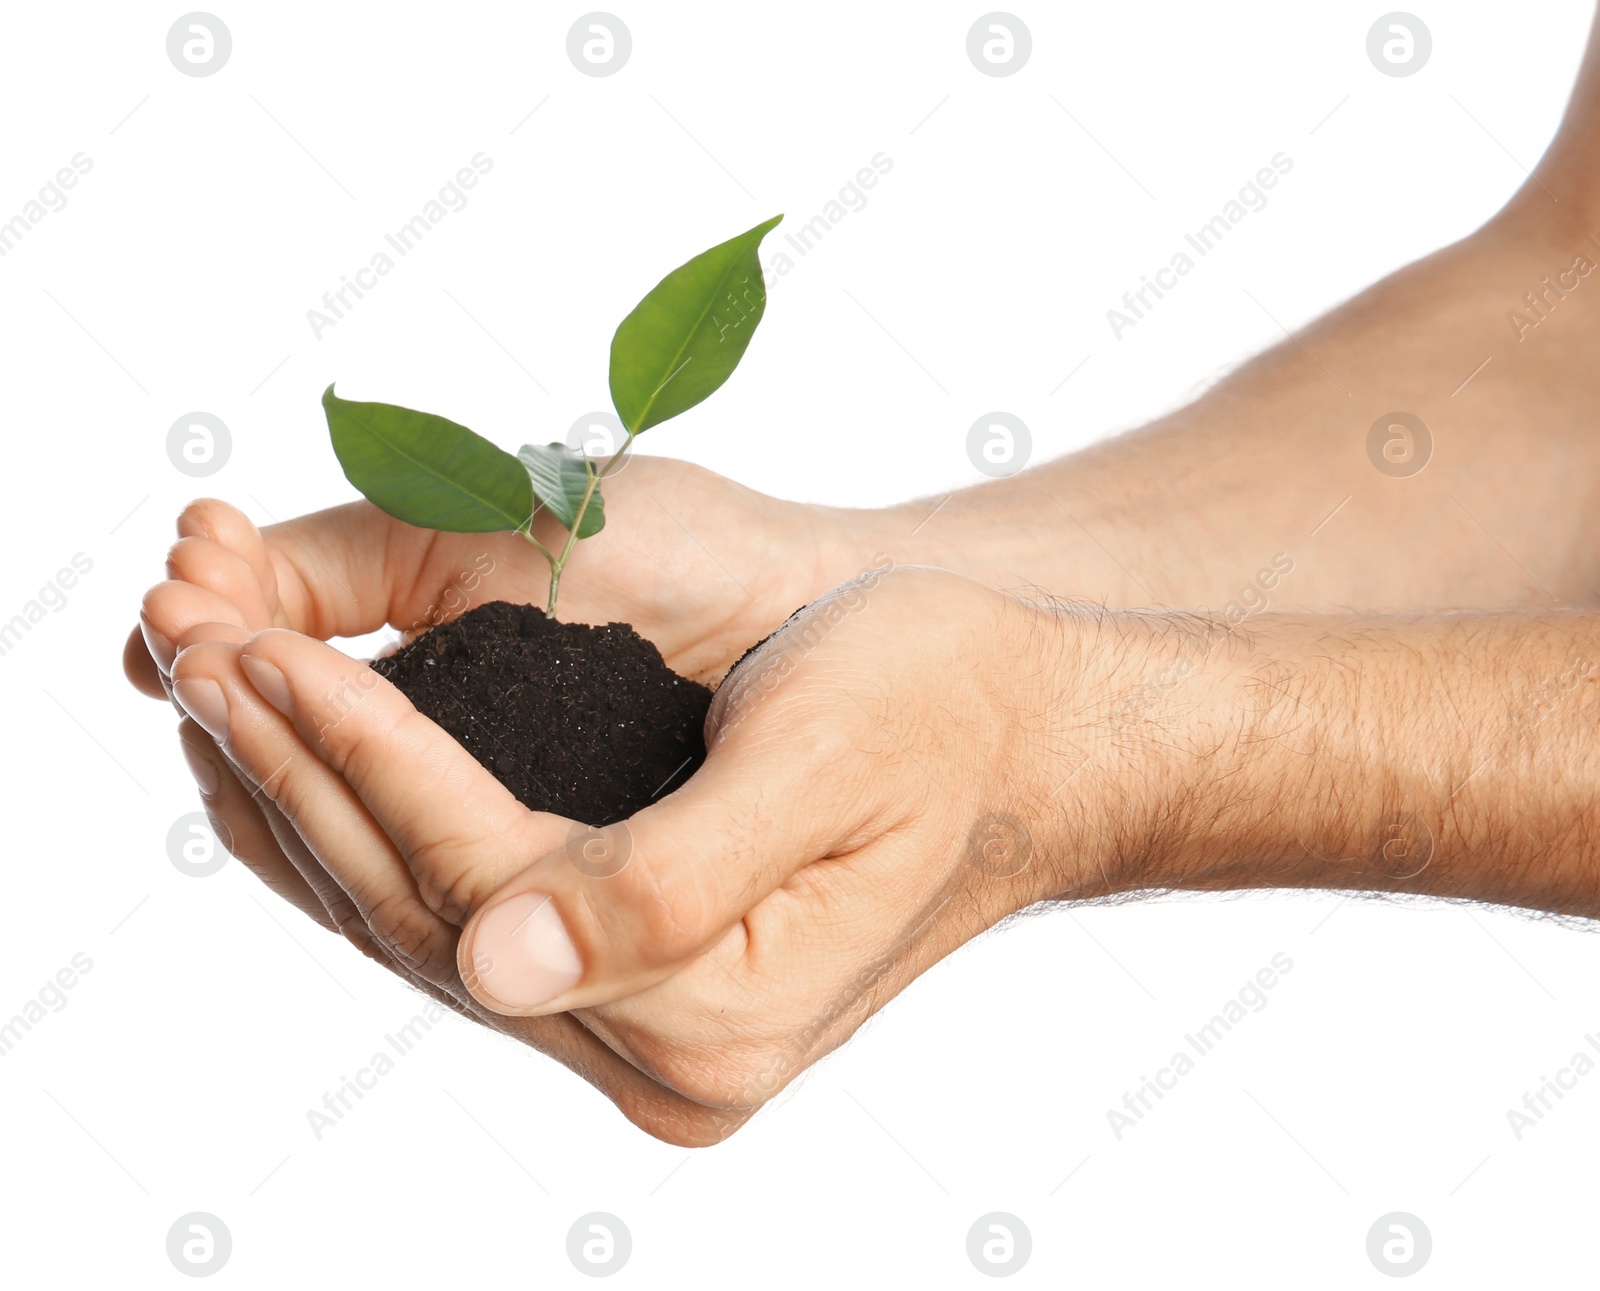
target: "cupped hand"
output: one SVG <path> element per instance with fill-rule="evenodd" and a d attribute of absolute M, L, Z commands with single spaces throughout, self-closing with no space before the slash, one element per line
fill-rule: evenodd
<path fill-rule="evenodd" d="M 312 858 L 347 901 L 340 920 L 403 972 L 482 1019 L 568 1060 L 651 1134 L 688 1145 L 720 1140 L 932 963 L 1002 917 L 1076 885 L 1096 827 L 1070 791 L 1046 782 L 1072 757 L 1072 723 L 1043 735 L 1062 707 L 1056 688 L 1080 663 L 1067 620 L 938 570 L 905 569 L 869 574 L 814 603 L 750 656 L 719 690 L 708 723 L 708 761 L 684 787 L 603 832 L 528 810 L 385 680 L 335 650 L 294 631 L 220 632 L 183 650 L 172 671 L 175 697 L 211 734 L 275 817 L 272 827 L 285 853 Z"/>
<path fill-rule="evenodd" d="M 250 631 L 279 626 L 321 639 L 363 635 L 389 626 L 418 633 L 489 600 L 544 604 L 549 567 L 519 534 L 452 534 L 414 528 L 361 501 L 258 530 L 240 511 L 220 501 L 202 500 L 185 509 L 178 522 L 179 540 L 167 554 L 168 579 L 147 593 L 123 660 L 131 681 L 147 694 L 160 697 L 176 651 L 195 628 L 214 622 Z M 658 646 L 670 666 L 683 675 L 712 680 L 793 610 L 863 567 L 850 513 L 778 501 L 686 462 L 637 456 L 607 479 L 608 523 L 602 533 L 577 545 L 563 580 L 562 618 L 587 622 L 626 621 Z M 546 515 L 538 515 L 533 532 L 550 548 L 565 535 Z"/>
<path fill-rule="evenodd" d="M 150 589 L 124 653 L 124 667 L 137 689 L 156 697 L 172 695 L 172 665 L 179 649 L 206 643 L 239 645 L 254 631 L 276 626 L 323 639 L 369 633 L 387 625 L 415 634 L 493 598 L 541 604 L 548 586 L 548 568 L 533 547 L 516 534 L 454 535 L 416 529 L 360 502 L 259 530 L 234 507 L 208 499 L 191 505 L 178 520 L 180 538 L 167 557 L 168 579 Z M 641 456 L 607 481 L 613 516 L 605 531 L 578 547 L 564 583 L 563 618 L 631 622 L 655 642 L 678 672 L 711 680 L 792 610 L 860 566 L 847 513 L 778 502 L 689 464 Z M 706 1113 L 637 1073 L 568 1016 L 510 1025 L 480 1009 L 450 973 L 442 986 L 419 975 L 369 931 L 358 902 L 309 847 L 275 801 L 202 726 L 187 718 L 179 726 L 181 745 L 220 837 L 272 890 L 442 1002 L 509 1030 L 562 1059 L 608 1092 L 635 1120 L 665 1137 L 706 1143 L 724 1135 L 729 1118 Z M 534 530 L 549 547 L 560 535 L 538 518 Z"/>

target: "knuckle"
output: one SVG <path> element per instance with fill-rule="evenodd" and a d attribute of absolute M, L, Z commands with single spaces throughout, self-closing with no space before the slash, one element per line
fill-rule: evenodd
<path fill-rule="evenodd" d="M 354 923 L 336 926 L 336 930 L 347 941 L 368 958 L 385 967 L 392 967 L 392 960 L 383 948 L 360 921 L 356 919 Z"/>
<path fill-rule="evenodd" d="M 331 880 L 326 879 L 321 882 L 311 882 L 313 890 L 323 905 L 336 931 L 359 946 L 361 939 L 371 940 L 366 922 L 346 892 Z"/>
<path fill-rule="evenodd" d="M 412 894 L 395 892 L 380 897 L 368 910 L 365 922 L 374 937 L 405 965 L 430 982 L 437 984 L 454 979 L 454 950 L 441 935 L 442 927 L 437 917 Z"/>
<path fill-rule="evenodd" d="M 168 595 L 164 590 L 166 583 L 153 584 L 143 595 L 140 600 L 139 611 L 141 616 L 159 624 L 160 613 Z"/>
<path fill-rule="evenodd" d="M 701 952 L 714 929 L 715 905 L 698 864 L 663 862 L 635 854 L 630 865 L 616 876 L 623 881 L 619 903 L 606 900 L 611 879 L 592 880 L 587 886 L 590 896 L 609 909 L 619 906 L 630 927 L 626 930 L 646 967 L 665 967 Z"/>
<path fill-rule="evenodd" d="M 165 567 L 170 578 L 195 582 L 195 575 L 204 569 L 203 554 L 210 540 L 197 536 L 186 536 L 179 539 L 169 547 L 165 560 Z"/>
<path fill-rule="evenodd" d="M 417 883 L 421 901 L 434 915 L 450 923 L 459 924 L 482 903 L 487 894 L 484 875 L 474 866 L 472 857 L 464 854 L 460 841 L 444 838 L 420 840 L 410 848 L 406 859 Z"/>
<path fill-rule="evenodd" d="M 809 767 L 826 770 L 849 765 L 852 758 L 860 751 L 861 741 L 856 722 L 852 720 L 840 721 L 838 712 L 829 712 L 826 720 L 801 722 L 785 730 L 783 738 L 786 751 Z"/>
<path fill-rule="evenodd" d="M 239 760 L 237 764 L 251 782 L 255 792 L 277 809 L 289 826 L 299 833 L 307 795 L 307 784 L 296 772 L 293 755 L 276 766 L 269 766 L 250 757 L 248 751 L 239 748 L 236 741 L 229 751 Z"/>
<path fill-rule="evenodd" d="M 318 737 L 333 768 L 353 781 L 370 782 L 381 777 L 392 764 L 403 730 L 403 718 L 391 715 L 388 720 L 365 704 L 373 695 L 381 678 L 369 669 L 373 681 L 352 673 L 322 698 L 320 710 L 317 714 Z"/>
<path fill-rule="evenodd" d="M 177 530 L 181 536 L 211 536 L 219 513 L 233 509 L 227 504 L 215 498 L 199 498 L 188 503 L 180 513 L 177 522 Z"/>

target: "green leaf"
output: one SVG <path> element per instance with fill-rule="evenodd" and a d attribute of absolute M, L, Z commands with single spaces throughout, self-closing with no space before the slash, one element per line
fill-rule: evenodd
<path fill-rule="evenodd" d="M 625 428 L 633 435 L 670 418 L 703 401 L 727 380 L 740 361 L 763 314 L 766 295 L 758 254 L 761 239 L 784 218 L 780 215 L 693 258 L 664 277 L 619 325 L 611 343 L 609 380 L 613 401 Z"/>
<path fill-rule="evenodd" d="M 346 401 L 337 397 L 331 384 L 322 398 L 335 451 L 347 478 L 372 502 L 397 519 L 420 527 L 461 533 L 517 530 L 528 522 L 534 503 L 528 475 L 518 459 L 465 427 L 438 416 L 387 404 Z"/>
<path fill-rule="evenodd" d="M 588 485 L 589 473 L 584 458 L 561 442 L 544 445 L 525 445 L 517 454 L 530 480 L 534 497 L 570 531 Z M 598 483 L 587 507 L 577 537 L 583 540 L 600 531 L 606 522 Z"/>

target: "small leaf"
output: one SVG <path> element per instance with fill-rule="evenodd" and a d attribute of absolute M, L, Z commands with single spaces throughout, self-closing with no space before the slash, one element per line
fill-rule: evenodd
<path fill-rule="evenodd" d="M 763 314 L 766 295 L 758 254 L 761 239 L 784 218 L 780 215 L 693 258 L 664 277 L 618 326 L 611 345 L 609 378 L 613 401 L 626 430 L 636 434 L 695 406 L 721 386 L 735 370 Z"/>
<path fill-rule="evenodd" d="M 527 522 L 534 506 L 528 474 L 516 458 L 465 427 L 435 415 L 386 404 L 341 400 L 330 385 L 322 398 L 335 451 L 348 479 L 373 503 L 396 518 L 416 526 L 452 532 L 490 532 L 516 530 Z"/>
<path fill-rule="evenodd" d="M 584 458 L 561 442 L 544 445 L 525 445 L 519 452 L 518 457 L 530 480 L 534 497 L 570 531 L 587 487 L 589 475 Z M 597 484 L 577 535 L 579 539 L 588 538 L 602 529 L 605 522 L 603 503 Z"/>

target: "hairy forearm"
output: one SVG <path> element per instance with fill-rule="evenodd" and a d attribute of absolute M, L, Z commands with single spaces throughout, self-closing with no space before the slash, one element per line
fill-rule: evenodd
<path fill-rule="evenodd" d="M 1091 897 L 1131 890 L 1297 887 L 1420 893 L 1600 917 L 1600 616 L 1574 613 L 1463 614 L 1409 619 L 1305 617 L 1266 613 L 1231 631 L 1215 618 L 1078 613 L 1079 676 L 1090 676 L 1091 707 L 1072 707 L 1074 730 L 1099 729 L 1099 739 L 1075 740 L 1082 766 L 1057 761 L 1038 781 L 1072 773 L 1071 789 L 1048 803 L 1043 818 L 1054 823 L 1064 896 Z"/>

